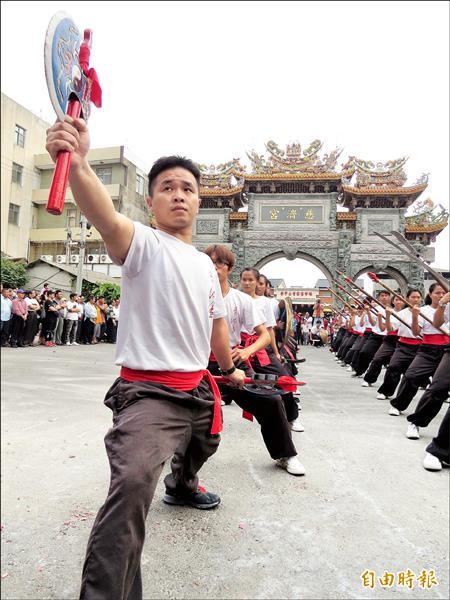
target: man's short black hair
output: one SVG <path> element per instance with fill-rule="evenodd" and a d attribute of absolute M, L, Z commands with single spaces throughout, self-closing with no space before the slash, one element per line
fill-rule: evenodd
<path fill-rule="evenodd" d="M 69 297 L 71 299 L 77 296 L 77 294 L 75 293 L 71 293 Z"/>
<path fill-rule="evenodd" d="M 180 156 L 173 155 L 173 156 L 159 158 L 153 165 L 148 176 L 148 184 L 149 196 L 152 196 L 153 192 L 153 185 L 159 174 L 166 170 L 178 167 L 185 169 L 191 173 L 196 180 L 198 187 L 200 187 L 200 171 L 196 164 L 190 159 Z"/>

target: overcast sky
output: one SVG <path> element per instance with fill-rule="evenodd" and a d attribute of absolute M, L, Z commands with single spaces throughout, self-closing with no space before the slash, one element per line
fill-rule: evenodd
<path fill-rule="evenodd" d="M 94 31 L 91 64 L 97 70 L 103 90 L 103 109 L 93 108 L 90 123 L 92 146 L 126 145 L 138 159 L 139 166 L 146 169 L 161 155 L 179 153 L 205 164 L 224 162 L 238 156 L 247 165 L 246 151 L 254 149 L 261 154 L 268 139 L 276 141 L 281 147 L 298 140 L 305 148 L 313 139 L 322 139 L 326 153 L 338 146 L 343 148 L 342 160 L 350 155 L 379 162 L 407 155 L 408 184 L 413 182 L 424 172 L 430 173 L 430 183 L 423 196 L 449 207 L 449 2 L 113 2 L 16 2 L 1 2 L 2 16 L 2 92 L 51 123 L 55 118 L 47 93 L 43 62 L 43 47 L 46 29 L 53 14 L 61 10 L 70 14 L 80 29 L 90 28 Z M 296 271 L 297 260 L 280 269 L 279 275 L 290 284 L 312 285 L 317 277 L 313 267 Z M 448 228 L 436 242 L 436 266 L 448 267 Z"/>

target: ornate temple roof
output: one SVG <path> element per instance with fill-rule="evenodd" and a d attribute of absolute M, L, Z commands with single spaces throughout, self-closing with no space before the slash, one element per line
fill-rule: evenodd
<path fill-rule="evenodd" d="M 223 163 L 216 166 L 212 165 L 208 166 L 203 164 L 198 164 L 201 173 L 200 186 L 200 198 L 227 198 L 234 199 L 233 203 L 235 208 L 239 207 L 243 205 L 241 195 L 244 185 L 243 175 L 245 168 L 240 164 L 239 159 L 234 159 L 227 163 Z"/>
<path fill-rule="evenodd" d="M 246 153 L 252 164 L 252 173 L 245 173 L 245 181 L 274 181 L 318 180 L 322 181 L 331 180 L 339 181 L 343 176 L 351 176 L 354 171 L 353 165 L 343 171 L 336 172 L 336 163 L 343 150 L 338 148 L 322 156 L 318 155 L 324 144 L 319 140 L 314 140 L 304 151 L 299 143 L 288 144 L 283 151 L 273 140 L 266 143 L 267 157 L 258 154 L 253 150 Z"/>
<path fill-rule="evenodd" d="M 403 207 L 410 204 L 426 189 L 428 182 L 428 175 L 424 174 L 411 186 L 405 186 L 407 176 L 404 168 L 407 158 L 403 157 L 383 163 L 381 162 L 376 163 L 351 156 L 348 161 L 347 166 L 354 165 L 354 178 L 342 177 L 342 193 L 341 200 L 344 206 L 353 207 L 359 206 L 363 198 L 379 198 L 388 199 L 387 204 L 395 199 Z"/>

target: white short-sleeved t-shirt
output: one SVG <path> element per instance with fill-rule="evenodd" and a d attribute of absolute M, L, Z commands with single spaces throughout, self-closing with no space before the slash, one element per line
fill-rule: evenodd
<path fill-rule="evenodd" d="M 369 322 L 367 317 L 364 313 L 362 316 L 356 316 L 355 320 L 355 324 L 353 328 L 353 329 L 359 333 L 364 333 L 365 329 L 369 326 Z"/>
<path fill-rule="evenodd" d="M 79 318 L 79 313 L 77 312 L 69 312 L 70 310 L 75 308 L 79 308 L 79 307 L 78 303 L 70 301 L 67 304 L 67 320 L 72 320 L 77 321 Z"/>
<path fill-rule="evenodd" d="M 421 318 L 420 314 L 418 320 L 421 327 L 421 333 L 427 335 L 432 335 L 441 334 L 443 332 L 436 328 L 422 317 Z M 432 322 L 436 311 L 431 305 L 426 305 L 420 308 L 421 313 L 428 317 Z M 449 305 L 447 305 L 444 314 L 444 323 L 441 327 L 441 329 L 448 330 L 448 315 Z"/>
<path fill-rule="evenodd" d="M 279 301 L 275 298 L 269 298 L 269 300 L 271 304 L 274 315 L 274 317 L 276 321 L 278 320 L 280 316 Z"/>
<path fill-rule="evenodd" d="M 378 320 L 377 316 L 375 325 L 372 328 L 372 333 L 376 334 L 380 336 L 384 336 L 387 335 L 387 330 L 382 331 L 379 326 Z M 376 308 L 377 313 L 382 315 L 383 319 L 382 318 L 382 323 L 384 323 L 385 319 L 386 311 L 385 309 L 378 305 Z"/>
<path fill-rule="evenodd" d="M 236 289 L 231 288 L 224 298 L 224 302 L 227 314 L 226 319 L 228 324 L 230 340 L 230 346 L 233 347 L 239 345 L 241 341 L 241 332 L 245 328 L 246 331 L 253 331 L 258 325 L 262 325 L 264 321 L 263 316 L 250 296 Z"/>
<path fill-rule="evenodd" d="M 152 370 L 190 372 L 206 369 L 209 357 L 213 320 L 226 315 L 223 299 L 216 271 L 210 258 L 190 245 L 169 234 L 135 222 L 133 239 L 126 258 L 122 266 L 122 282 L 120 312 L 116 350 L 116 364 L 138 370 Z"/>
<path fill-rule="evenodd" d="M 399 321 L 398 332 L 398 336 L 408 338 L 418 339 L 418 337 L 413 335 L 412 330 L 405 325 Z M 397 313 L 401 319 L 411 326 L 412 326 L 412 314 L 411 310 L 407 307 L 408 308 L 403 309 Z M 419 318 L 419 325 L 420 323 L 420 316 Z"/>
<path fill-rule="evenodd" d="M 276 323 L 271 304 L 270 300 L 264 296 L 257 296 L 254 298 L 250 298 L 256 306 L 262 320 L 261 323 L 268 327 L 274 327 Z M 242 331 L 248 334 L 252 334 L 254 333 L 253 329 L 248 329 L 243 325 Z"/>

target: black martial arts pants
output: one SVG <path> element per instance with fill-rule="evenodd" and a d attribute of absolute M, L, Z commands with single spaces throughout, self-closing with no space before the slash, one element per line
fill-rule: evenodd
<path fill-rule="evenodd" d="M 439 412 L 444 402 L 448 397 L 450 390 L 450 346 L 444 353 L 438 367 L 434 373 L 432 382 L 421 397 L 415 411 L 407 417 L 408 421 L 413 423 L 419 427 L 426 427 L 434 418 Z"/>
<path fill-rule="evenodd" d="M 366 342 L 361 350 L 358 355 L 357 361 L 355 362 L 354 367 L 357 376 L 363 375 L 367 369 L 371 361 L 382 343 L 384 336 L 376 334 L 372 332 L 369 336 Z"/>
<path fill-rule="evenodd" d="M 111 480 L 107 498 L 97 516 L 89 539 L 83 571 L 80 600 L 142 600 L 142 592 L 140 562 L 145 536 L 145 520 L 165 461 L 176 453 L 172 462 L 172 472 L 165 479 L 166 488 L 171 494 L 184 495 L 196 491 L 198 484 L 197 472 L 211 455 L 215 453 L 220 441 L 220 435 L 210 435 L 214 402 L 211 390 L 205 382 L 189 392 L 178 391 L 168 387 L 148 382 L 128 382 L 118 377 L 107 394 L 104 402 L 113 412 L 113 425 L 106 435 L 105 444 L 111 470 Z"/>
<path fill-rule="evenodd" d="M 347 330 L 343 327 L 341 327 L 338 331 L 336 335 L 333 335 L 332 343 L 331 344 L 331 349 L 335 352 L 337 352 L 344 337 Z"/>
<path fill-rule="evenodd" d="M 347 353 L 344 359 L 344 362 L 349 365 L 353 368 L 357 361 L 357 357 L 359 356 L 359 353 L 367 340 L 369 334 L 358 335 L 358 337 L 355 342 Z"/>
<path fill-rule="evenodd" d="M 261 426 L 261 433 L 268 452 L 273 459 L 284 458 L 298 455 L 292 440 L 291 428 L 282 396 L 278 394 L 276 389 L 269 395 L 258 394 L 257 390 L 252 391 L 248 388 L 240 389 L 223 385 L 219 385 L 223 401 L 230 404 L 233 399 L 241 409 L 253 415 Z M 214 375 L 219 375 L 220 373 L 217 363 L 210 362 L 207 369 Z M 253 376 L 251 371 L 245 369 L 247 376 Z M 244 368 L 239 364 L 239 368 Z"/>
<path fill-rule="evenodd" d="M 389 365 L 390 360 L 394 353 L 396 348 L 398 337 L 394 335 L 386 335 L 381 345 L 374 356 L 364 377 L 364 381 L 371 384 L 375 383 L 382 369 L 383 365 Z"/>
<path fill-rule="evenodd" d="M 344 339 L 341 345 L 337 354 L 338 358 L 341 360 L 343 360 L 346 354 L 351 347 L 356 341 L 359 337 L 357 334 L 353 333 L 347 333 L 347 335 Z"/>
<path fill-rule="evenodd" d="M 433 438 L 432 442 L 427 446 L 426 451 L 430 453 L 446 464 L 450 464 L 450 408 L 449 406 L 439 428 L 437 437 Z"/>
<path fill-rule="evenodd" d="M 377 391 L 389 398 L 393 395 L 401 378 L 402 374 L 406 372 L 407 369 L 412 362 L 420 346 L 418 345 L 407 344 L 399 341 L 392 357 L 385 375 L 383 383 Z"/>
<path fill-rule="evenodd" d="M 444 352 L 445 346 L 422 344 L 419 349 L 414 359 L 404 374 L 395 398 L 391 400 L 391 405 L 401 411 L 406 410 L 413 399 L 419 387 L 422 386 L 426 387 L 429 383 L 429 378 L 433 376 L 439 364 Z"/>

